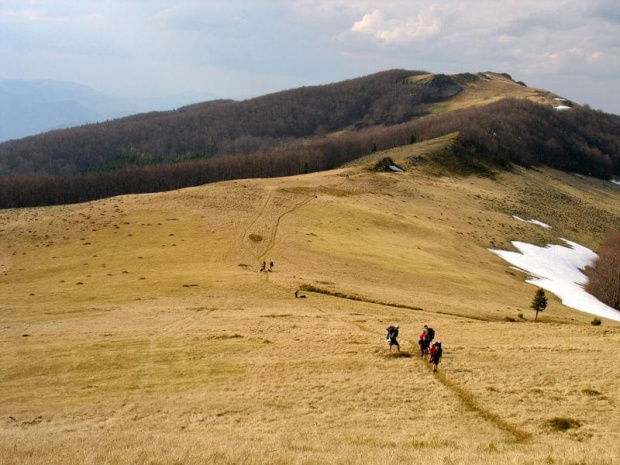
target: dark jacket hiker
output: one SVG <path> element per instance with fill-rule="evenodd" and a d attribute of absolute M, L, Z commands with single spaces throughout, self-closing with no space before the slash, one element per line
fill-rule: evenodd
<path fill-rule="evenodd" d="M 429 344 L 433 341 L 435 336 L 435 332 L 433 328 L 429 327 L 428 325 L 424 325 L 424 329 L 425 329 L 427 333 L 427 337 L 426 339 Z"/>
<path fill-rule="evenodd" d="M 396 346 L 399 352 L 400 351 L 400 347 L 398 342 L 397 339 L 399 332 L 399 325 L 397 324 L 393 326 L 389 326 L 387 329 L 387 340 L 389 344 L 391 353 L 392 347 L 393 345 L 397 345 Z"/>

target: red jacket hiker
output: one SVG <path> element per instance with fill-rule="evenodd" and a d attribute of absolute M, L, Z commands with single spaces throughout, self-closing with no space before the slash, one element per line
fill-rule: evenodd
<path fill-rule="evenodd" d="M 437 342 L 431 347 L 430 352 L 430 362 L 433 363 L 433 371 L 437 371 L 437 366 L 442 356 L 442 350 L 441 343 Z"/>

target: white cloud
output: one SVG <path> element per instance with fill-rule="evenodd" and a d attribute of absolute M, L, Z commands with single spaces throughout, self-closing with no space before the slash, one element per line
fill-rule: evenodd
<path fill-rule="evenodd" d="M 384 13 L 380 10 L 375 10 L 371 13 L 366 14 L 361 20 L 354 23 L 351 30 L 356 33 L 367 34 L 386 43 L 402 43 L 425 38 L 438 34 L 441 30 L 441 22 L 435 15 L 436 7 L 431 7 L 424 10 L 420 11 L 416 17 L 408 18 L 403 20 L 399 19 L 387 19 Z"/>
<path fill-rule="evenodd" d="M 106 66 L 106 80 L 116 80 L 118 88 L 128 84 L 126 69 L 135 65 L 134 86 L 143 86 L 152 81 L 152 74 L 141 63 L 147 60 L 168 76 L 171 89 L 184 80 L 176 78 L 180 69 L 223 69 L 238 77 L 248 73 L 270 77 L 275 81 L 285 76 L 289 85 L 324 83 L 391 68 L 421 69 L 446 73 L 492 70 L 507 72 L 519 80 L 563 94 L 568 98 L 620 113 L 620 101 L 615 96 L 620 73 L 620 3 L 616 0 L 591 0 L 580 2 L 565 0 L 481 0 L 471 1 L 441 0 L 240 0 L 79 0 L 0 0 L 0 77 L 21 79 L 58 76 L 61 71 L 75 80 L 89 84 L 91 77 L 80 60 L 87 59 L 99 70 Z M 178 89 L 214 92 L 214 80 L 203 79 L 200 89 Z M 225 82 L 226 88 L 237 86 L 241 95 L 249 84 L 240 78 L 239 82 Z"/>
<path fill-rule="evenodd" d="M 593 53 L 588 57 L 588 61 L 591 63 L 594 63 L 599 61 L 604 55 L 602 52 L 598 51 L 597 51 Z"/>

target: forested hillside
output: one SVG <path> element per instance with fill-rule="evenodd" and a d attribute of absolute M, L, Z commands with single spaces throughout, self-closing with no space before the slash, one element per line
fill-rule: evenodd
<path fill-rule="evenodd" d="M 241 102 L 219 101 L 188 106 L 175 111 L 144 114 L 104 123 L 59 131 L 0 144 L 0 171 L 5 175 L 27 174 L 58 175 L 75 174 L 100 169 L 120 158 L 132 157 L 174 159 L 198 152 L 211 155 L 264 152 L 287 144 L 290 140 L 324 134 L 355 125 L 360 127 L 403 122 L 426 112 L 425 105 L 446 98 L 445 86 L 434 85 L 434 81 L 423 83 L 409 83 L 405 79 L 421 72 L 394 70 L 330 85 L 307 87 L 273 94 Z M 460 88 L 452 86 L 451 96 Z"/>
<path fill-rule="evenodd" d="M 303 88 L 274 94 L 243 102 L 219 101 L 193 105 L 176 111 L 138 115 L 107 123 L 54 132 L 0 145 L 0 208 L 72 203 L 129 193 L 155 192 L 238 178 L 284 176 L 334 168 L 376 150 L 382 150 L 455 133 L 460 134 L 451 155 L 465 159 L 485 159 L 498 169 L 509 169 L 514 164 L 525 166 L 547 165 L 559 169 L 607 179 L 620 176 L 620 117 L 577 106 L 565 111 L 556 111 L 552 106 L 523 99 L 510 98 L 453 111 L 437 112 L 437 102 L 448 102 L 469 91 L 483 88 L 490 79 L 485 73 L 447 76 L 396 70 L 331 85 Z M 504 75 L 496 75 L 516 89 L 528 89 Z"/>

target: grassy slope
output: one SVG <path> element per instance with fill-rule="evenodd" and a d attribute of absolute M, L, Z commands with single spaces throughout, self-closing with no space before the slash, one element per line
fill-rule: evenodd
<path fill-rule="evenodd" d="M 443 102 L 432 105 L 429 111 L 433 114 L 489 104 L 505 98 L 513 98 L 526 99 L 551 106 L 557 106 L 559 102 L 552 100 L 556 95 L 546 90 L 523 86 L 501 74 L 487 72 L 475 74 L 479 79 L 475 81 L 468 80 L 458 75 L 451 76 L 458 84 L 462 86 L 463 90 L 453 97 Z M 431 79 L 434 75 L 423 75 L 410 78 L 411 83 Z"/>
<path fill-rule="evenodd" d="M 427 463 L 614 463 L 618 450 L 620 386 L 620 326 L 606 320 L 600 328 L 588 325 L 592 317 L 564 307 L 553 296 L 538 325 L 528 307 L 535 290 L 486 247 L 507 247 L 514 238 L 542 244 L 562 236 L 597 248 L 607 228 L 620 227 L 620 188 L 609 183 L 546 170 L 497 175 L 496 179 L 451 176 L 433 155 L 451 142 L 449 137 L 368 157 L 341 170 L 283 179 L 235 181 L 162 194 L 121 197 L 82 205 L 0 212 L 0 366 L 0 456 L 2 463 L 368 463 L 411 462 L 424 455 Z M 415 356 L 415 337 L 424 323 L 432 324 L 447 350 L 438 376 Z M 403 337 L 403 357 L 389 356 L 384 340 L 385 327 L 399 321 Z M 356 296 L 369 303 L 307 292 L 307 299 L 293 299 L 292 290 L 303 284 Z M 375 173 L 366 168 L 386 154 L 410 169 L 405 173 Z M 577 420 L 582 426 L 558 433 L 547 422 L 564 417 Z M 553 232 L 511 219 L 512 213 L 553 224 Z M 275 261 L 275 272 L 268 275 L 256 272 L 262 259 Z M 377 304 L 372 300 L 421 308 L 414 310 Z M 409 166 L 412 156 L 426 159 Z"/>

